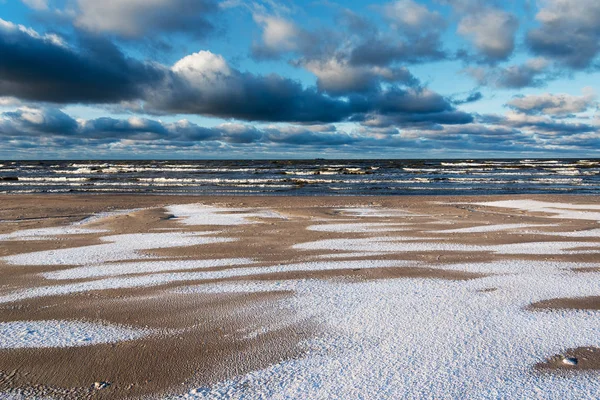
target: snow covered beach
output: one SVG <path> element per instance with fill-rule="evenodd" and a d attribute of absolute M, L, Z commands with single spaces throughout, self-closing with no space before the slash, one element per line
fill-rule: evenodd
<path fill-rule="evenodd" d="M 138 398 L 516 398 L 595 398 L 600 392 L 600 313 L 600 206 L 593 197 L 567 196 L 281 198 L 207 198 L 124 196 L 4 196 L 0 228 L 0 398 Z"/>

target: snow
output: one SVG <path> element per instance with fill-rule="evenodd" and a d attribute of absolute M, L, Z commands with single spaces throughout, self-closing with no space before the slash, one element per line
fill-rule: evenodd
<path fill-rule="evenodd" d="M 530 200 L 506 200 L 499 201 L 471 203 L 477 205 L 491 207 L 506 208 L 517 209 L 530 212 L 540 212 L 554 214 L 548 218 L 591 220 L 600 221 L 600 212 L 594 212 L 590 210 L 600 210 L 600 205 L 588 204 L 584 205 L 565 203 L 558 203 Z"/>
<path fill-rule="evenodd" d="M 19 240 L 48 240 L 61 235 L 72 235 L 93 234 L 106 232 L 106 230 L 81 228 L 76 226 L 70 225 L 72 226 L 60 227 L 44 228 L 23 230 L 0 235 L 0 241 Z"/>
<path fill-rule="evenodd" d="M 112 264 L 92 265 L 45 273 L 41 274 L 47 279 L 59 280 L 78 279 L 137 274 L 169 271 L 224 267 L 252 264 L 254 260 L 246 258 L 230 258 L 227 259 L 187 260 L 180 261 L 138 262 Z"/>
<path fill-rule="evenodd" d="M 369 238 L 328 239 L 297 244 L 292 247 L 298 250 L 327 250 L 339 252 L 354 252 L 395 253 L 436 251 L 441 252 L 488 252 L 500 254 L 516 254 L 539 255 L 600 253 L 600 244 L 588 242 L 527 242 L 510 244 L 490 245 L 473 245 L 444 242 L 432 242 L 422 239 L 418 241 L 400 238 L 376 237 Z M 584 250 L 576 250 L 580 247 L 592 247 L 592 249 Z"/>
<path fill-rule="evenodd" d="M 400 223 L 340 223 L 336 224 L 326 224 L 312 225 L 306 228 L 312 231 L 347 233 L 367 233 L 376 232 L 399 231 L 407 230 L 406 224 Z"/>
<path fill-rule="evenodd" d="M 584 237 L 596 238 L 600 238 L 600 229 L 591 229 L 587 230 L 567 232 L 546 232 L 542 231 L 526 232 L 532 234 L 547 235 L 552 236 L 571 237 L 586 238 Z"/>
<path fill-rule="evenodd" d="M 60 320 L 45 320 L 41 321 L 22 321 L 0 322 L 0 349 L 42 348 L 59 347 L 74 347 L 134 340 L 149 335 L 150 331 L 125 327 L 116 325 L 76 321 Z"/>
<path fill-rule="evenodd" d="M 346 399 L 369 398 L 394 399 L 400 398 L 439 399 L 474 398 L 488 399 L 507 398 L 596 398 L 600 387 L 597 373 L 562 376 L 535 373 L 532 369 L 535 364 L 568 348 L 598 344 L 600 325 L 597 312 L 570 310 L 532 312 L 525 309 L 530 303 L 551 298 L 594 295 L 600 292 L 600 273 L 581 274 L 566 271 L 567 263 L 506 260 L 488 264 L 457 264 L 453 268 L 474 271 L 482 270 L 515 272 L 466 281 L 446 281 L 431 279 L 402 279 L 360 282 L 306 280 L 289 282 L 297 293 L 288 300 L 298 313 L 298 321 L 311 316 L 324 327 L 315 337 L 301 343 L 306 355 L 206 387 L 196 388 L 180 398 L 196 399 L 288 398 L 292 399 L 321 398 Z M 238 291 L 264 290 L 269 287 L 252 283 L 240 283 Z M 499 289 L 485 294 L 479 290 L 491 287 Z"/>
<path fill-rule="evenodd" d="M 0 241 L 15 240 L 49 240 L 57 236 L 66 235 L 70 235 L 93 234 L 107 232 L 107 229 L 96 229 L 84 228 L 83 226 L 98 222 L 103 220 L 109 218 L 119 215 L 127 214 L 139 211 L 144 209 L 128 209 L 126 210 L 120 210 L 109 212 L 104 212 L 98 213 L 79 221 L 66 226 L 31 229 L 23 230 L 0 235 Z"/>
<path fill-rule="evenodd" d="M 13 302 L 31 298 L 62 295 L 100 290 L 158 286 L 175 282 L 180 282 L 200 280 L 208 280 L 230 278 L 239 278 L 264 274 L 271 274 L 287 272 L 333 270 L 362 268 L 363 269 L 372 268 L 393 267 L 416 266 L 418 262 L 399 260 L 365 260 L 363 261 L 324 261 L 277 265 L 265 267 L 232 268 L 217 271 L 195 272 L 184 272 L 142 275 L 140 276 L 114 277 L 90 281 L 59 285 L 36 287 L 29 288 L 25 290 L 16 291 L 0 296 L 0 303 Z M 155 262 L 144 262 L 142 268 L 152 269 L 156 263 L 163 263 L 160 261 Z M 174 267 L 180 262 L 184 263 L 187 261 L 172 261 Z M 114 264 L 118 269 L 118 264 Z"/>
<path fill-rule="evenodd" d="M 112 261 L 141 259 L 147 257 L 139 253 L 139 251 L 175 247 L 227 242 L 235 239 L 210 237 L 203 236 L 214 232 L 192 233 L 168 232 L 161 233 L 147 233 L 114 235 L 102 237 L 101 240 L 109 243 L 95 245 L 34 252 L 14 255 L 2 258 L 6 263 L 18 265 L 71 265 L 94 264 Z"/>
<path fill-rule="evenodd" d="M 261 210 L 253 211 L 243 208 L 222 208 L 199 204 L 187 204 L 185 205 L 172 205 L 165 208 L 172 214 L 175 215 L 179 222 L 188 225 L 220 225 L 224 226 L 239 225 L 258 223 L 253 219 L 287 219 L 279 213 L 269 210 Z"/>
<path fill-rule="evenodd" d="M 478 233 L 493 232 L 509 230 L 514 230 L 526 228 L 545 226 L 557 226 L 555 225 L 531 224 L 493 224 L 491 225 L 483 225 L 471 227 L 463 228 L 451 229 L 434 231 L 432 232 L 439 233 Z"/>
<path fill-rule="evenodd" d="M 372 207 L 353 207 L 349 208 L 341 208 L 336 210 L 346 215 L 349 215 L 357 217 L 368 217 L 383 218 L 396 217 L 419 216 L 417 215 L 403 210 L 397 209 L 382 208 Z"/>

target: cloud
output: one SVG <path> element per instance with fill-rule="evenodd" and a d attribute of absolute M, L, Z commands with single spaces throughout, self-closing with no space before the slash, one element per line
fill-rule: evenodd
<path fill-rule="evenodd" d="M 22 0 L 23 3 L 29 7 L 35 10 L 41 11 L 44 10 L 48 10 L 48 0 Z"/>
<path fill-rule="evenodd" d="M 195 114 L 255 121 L 319 123 L 339 122 L 368 113 L 400 114 L 408 121 L 407 114 L 430 114 L 434 120 L 437 113 L 455 111 L 451 103 L 444 97 L 428 89 L 373 86 L 373 81 L 412 80 L 411 75 L 403 69 L 368 68 L 355 70 L 345 65 L 330 64 L 313 66 L 319 77 L 320 90 L 330 91 L 331 96 L 320 92 L 315 88 L 305 88 L 298 82 L 272 74 L 264 76 L 241 72 L 229 66 L 222 57 L 207 51 L 203 51 L 185 57 L 173 66 L 168 80 L 145 94 L 146 110 L 185 114 Z M 464 120 L 468 114 L 462 113 Z M 350 70 L 353 74 L 346 75 Z"/>
<path fill-rule="evenodd" d="M 252 47 L 252 53 L 255 58 L 260 59 L 266 59 L 277 58 L 285 53 L 298 51 L 303 47 L 307 46 L 311 40 L 309 33 L 301 29 L 294 23 L 284 18 L 277 16 L 271 16 L 259 14 L 255 14 L 253 17 L 256 23 L 260 25 L 262 30 L 261 42 L 255 42 Z"/>
<path fill-rule="evenodd" d="M 334 125 L 306 125 L 273 124 L 262 128 L 248 124 L 226 123 L 211 127 L 203 127 L 184 119 L 176 122 L 165 122 L 137 117 L 122 119 L 106 118 L 76 119 L 55 108 L 41 108 L 23 107 L 14 111 L 0 114 L 0 150 L 25 151 L 43 145 L 47 154 L 65 155 L 70 151 L 84 151 L 88 154 L 115 154 L 119 151 L 126 151 L 129 156 L 142 157 L 152 154 L 180 154 L 221 156 L 242 150 L 245 155 L 265 151 L 273 155 L 292 150 L 296 155 L 300 148 L 315 150 L 347 151 L 349 155 L 359 150 L 364 154 L 390 154 L 398 149 L 419 150 L 427 154 L 436 154 L 441 148 L 445 151 L 507 152 L 514 154 L 521 152 L 540 152 L 546 150 L 576 151 L 580 150 L 595 151 L 600 140 L 600 133 L 597 126 L 575 123 L 557 122 L 548 117 L 511 112 L 504 116 L 494 115 L 482 115 L 475 121 L 460 125 L 416 125 L 400 128 L 364 124 L 349 132 L 337 130 Z"/>
<path fill-rule="evenodd" d="M 479 85 L 500 89 L 518 89 L 526 87 L 537 87 L 542 86 L 553 76 L 548 73 L 548 61 L 542 58 L 531 59 L 520 65 L 511 65 L 503 67 L 469 67 L 464 70 L 465 73 L 475 79 Z"/>
<path fill-rule="evenodd" d="M 380 90 L 380 86 L 382 82 L 395 83 L 402 83 L 411 86 L 417 85 L 420 82 L 404 67 L 354 66 L 343 60 L 333 58 L 326 60 L 310 60 L 305 62 L 304 67 L 317 76 L 317 86 L 319 90 L 334 95 L 342 95 L 354 93 L 365 93 Z"/>
<path fill-rule="evenodd" d="M 350 49 L 348 57 L 350 63 L 354 65 L 370 65 L 385 66 L 396 62 L 401 63 L 416 64 L 447 59 L 448 56 L 442 48 L 442 44 L 438 35 L 434 34 L 430 34 L 411 39 L 398 40 L 396 37 L 370 37 L 365 38 Z"/>
<path fill-rule="evenodd" d="M 305 127 L 299 126 L 287 126 L 283 127 L 267 127 L 265 130 L 267 140 L 274 143 L 311 146 L 319 145 L 336 146 L 347 145 L 357 143 L 361 139 L 343 132 L 324 132 L 311 130 Z"/>
<path fill-rule="evenodd" d="M 559 62 L 563 65 L 573 69 L 583 69 L 589 67 L 596 58 L 600 50 L 600 43 L 598 39 L 600 35 L 600 3 L 595 0 L 580 0 L 576 4 L 568 0 L 541 0 L 539 12 L 535 15 L 541 26 L 531 29 L 527 35 L 527 43 L 531 51 L 537 54 Z"/>
<path fill-rule="evenodd" d="M 519 24 L 517 18 L 513 15 L 502 10 L 490 8 L 486 8 L 467 15 L 460 20 L 457 30 L 458 33 L 470 40 L 482 57 L 485 62 L 494 63 L 508 59 L 513 53 L 515 46 L 515 35 Z"/>
<path fill-rule="evenodd" d="M 185 57 L 174 65 L 168 78 L 160 85 L 149 89 L 145 96 L 147 110 L 159 112 L 206 115 L 224 118 L 232 118 L 257 121 L 329 122 L 342 120 L 354 111 L 348 102 L 322 95 L 315 89 L 306 89 L 298 82 L 273 74 L 262 76 L 241 72 L 230 67 L 222 57 L 207 51 L 202 51 Z"/>
<path fill-rule="evenodd" d="M 155 63 L 142 62 L 125 56 L 114 44 L 106 39 L 85 35 L 80 36 L 78 46 L 74 48 L 55 35 L 41 35 L 34 31 L 3 21 L 0 27 L 0 97 L 13 97 L 23 100 L 61 104 L 83 103 L 120 105 L 132 111 L 156 114 L 191 114 L 251 121 L 318 123 L 340 122 L 368 114 L 400 114 L 395 121 L 412 121 L 408 114 L 429 114 L 437 121 L 436 114 L 454 112 L 454 107 L 449 100 L 429 90 L 419 88 L 418 82 L 405 67 L 351 66 L 345 61 L 310 64 L 310 68 L 317 74 L 319 87 L 304 87 L 300 82 L 274 74 L 260 75 L 240 71 L 234 68 L 221 56 L 208 51 L 200 51 L 184 57 L 169 67 Z"/>
<path fill-rule="evenodd" d="M 476 102 L 480 100 L 484 97 L 482 93 L 478 91 L 471 91 L 467 96 L 467 97 L 460 99 L 453 99 L 451 104 L 458 105 L 472 103 Z"/>
<path fill-rule="evenodd" d="M 430 11 L 427 7 L 412 0 L 400 0 L 388 3 L 381 7 L 384 17 L 391 22 L 394 29 L 410 35 L 418 36 L 431 31 L 439 31 L 444 29 L 446 24 L 442 16 L 436 11 Z"/>
<path fill-rule="evenodd" d="M 127 38 L 140 38 L 148 34 L 154 35 L 158 32 L 171 34 L 175 33 L 201 37 L 212 31 L 214 27 L 209 18 L 219 10 L 216 0 L 113 0 L 109 1 L 87 0 L 76 0 L 74 10 L 74 24 L 78 27 L 94 33 L 111 33 Z"/>
<path fill-rule="evenodd" d="M 61 135 L 68 136 L 74 134 L 78 128 L 77 122 L 71 117 L 60 110 L 55 108 L 43 108 L 43 109 L 28 107 L 23 107 L 15 111 L 7 112 L 0 114 L 0 135 L 17 136 L 30 134 L 36 136 L 44 136 L 48 134 L 60 133 Z"/>
<path fill-rule="evenodd" d="M 594 91 L 591 87 L 587 87 L 582 90 L 583 96 L 577 96 L 566 94 L 553 94 L 547 93 L 540 95 L 519 96 L 514 98 L 507 103 L 508 107 L 525 114 L 538 115 L 542 114 L 558 116 L 567 116 L 571 114 L 584 112 L 591 108 L 597 107 L 596 95 Z"/>
<path fill-rule="evenodd" d="M 109 41 L 84 35 L 80 37 L 80 49 L 74 49 L 65 44 L 61 38 L 55 35 L 41 35 L 35 31 L 0 19 L 0 92 L 0 96 L 11 96 L 26 100 L 62 103 L 104 103 L 139 98 L 142 93 L 142 87 L 163 78 L 163 71 L 156 65 L 143 63 L 126 56 Z"/>
<path fill-rule="evenodd" d="M 571 122 L 557 121 L 547 116 L 529 115 L 524 113 L 511 111 L 504 116 L 499 116 L 495 115 L 489 116 L 483 116 L 479 118 L 479 122 L 490 123 L 496 125 L 517 128 L 530 131 L 534 133 L 541 134 L 551 135 L 559 137 L 582 133 L 599 132 L 598 126 L 576 122 Z"/>

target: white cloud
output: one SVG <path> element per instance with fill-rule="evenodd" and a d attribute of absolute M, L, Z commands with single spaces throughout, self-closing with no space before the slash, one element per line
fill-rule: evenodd
<path fill-rule="evenodd" d="M 262 39 L 265 46 L 275 51 L 281 52 L 297 50 L 298 45 L 297 40 L 300 35 L 300 30 L 295 24 L 283 18 L 279 17 L 259 15 L 254 15 L 254 20 L 263 28 Z"/>
<path fill-rule="evenodd" d="M 384 14 L 386 18 L 392 21 L 394 28 L 407 32 L 415 33 L 419 33 L 425 30 L 439 30 L 445 26 L 445 22 L 439 13 L 435 11 L 431 11 L 426 7 L 411 0 L 400 0 L 386 4 L 383 8 Z"/>
<path fill-rule="evenodd" d="M 170 33 L 175 32 L 190 34 L 202 34 L 211 28 L 211 24 L 206 20 L 206 14 L 219 8 L 213 0 L 198 0 L 194 1 L 182 0 L 112 0 L 108 1 L 90 0 L 76 0 L 74 23 L 79 27 L 94 32 L 112 32 L 128 38 L 139 37 L 147 33 L 154 33 L 158 31 Z"/>
<path fill-rule="evenodd" d="M 370 66 L 354 66 L 335 58 L 324 60 L 309 60 L 304 65 L 305 68 L 317 76 L 319 89 L 338 94 L 342 93 L 366 91 L 373 88 L 379 81 L 396 82 L 396 81 L 409 82 L 414 79 L 411 73 L 404 67 L 397 68 Z"/>
<path fill-rule="evenodd" d="M 577 96 L 566 94 L 555 94 L 547 93 L 539 95 L 530 95 L 521 97 L 517 97 L 509 101 L 507 105 L 514 109 L 525 113 L 534 114 L 547 114 L 561 116 L 584 112 L 597 105 L 595 92 L 592 87 L 587 87 L 582 90 L 582 96 Z"/>
<path fill-rule="evenodd" d="M 231 75 L 232 71 L 226 61 L 221 55 L 217 55 L 209 51 L 199 51 L 183 58 L 175 63 L 171 70 L 182 77 L 191 85 L 199 89 L 206 89 L 215 85 L 220 79 Z"/>
<path fill-rule="evenodd" d="M 507 59 L 513 52 L 515 45 L 515 34 L 518 28 L 518 19 L 513 15 L 498 9 L 485 9 L 468 15 L 463 18 L 460 22 L 457 30 L 459 34 L 469 39 L 480 53 L 489 61 L 498 61 Z"/>
<path fill-rule="evenodd" d="M 22 0 L 23 3 L 29 7 L 36 10 L 46 10 L 49 8 L 48 5 L 48 0 Z"/>

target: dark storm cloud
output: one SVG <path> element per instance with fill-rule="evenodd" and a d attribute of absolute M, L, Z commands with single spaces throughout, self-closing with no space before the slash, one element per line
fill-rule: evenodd
<path fill-rule="evenodd" d="M 12 96 L 26 100 L 60 103 L 105 103 L 140 98 L 143 86 L 160 80 L 164 74 L 160 67 L 143 63 L 127 57 L 115 46 L 107 40 L 86 36 L 81 37 L 79 50 L 74 49 L 63 43 L 58 37 L 49 35 L 42 36 L 18 27 L 9 23 L 6 27 L 0 24 L 0 96 Z"/>
<path fill-rule="evenodd" d="M 315 72 L 319 77 L 319 87 L 305 87 L 299 82 L 273 74 L 263 76 L 240 71 L 230 66 L 222 57 L 207 51 L 198 52 L 183 58 L 170 68 L 157 64 L 146 63 L 127 57 L 111 42 L 106 39 L 84 35 L 80 37 L 78 48 L 70 46 L 57 36 L 40 34 L 9 23 L 4 23 L 0 29 L 0 96 L 11 96 L 24 100 L 62 104 L 81 103 L 121 103 L 132 110 L 161 114 L 193 114 L 253 121 L 319 123 L 339 122 L 369 114 L 399 115 L 396 121 L 412 121 L 410 114 L 430 114 L 434 122 L 455 123 L 448 115 L 459 115 L 449 100 L 429 90 L 420 88 L 416 79 L 407 69 L 400 67 L 355 67 L 344 64 L 329 64 L 315 66 Z M 416 88 L 398 87 L 397 82 Z M 462 121 L 468 121 L 463 112 Z"/>
<path fill-rule="evenodd" d="M 238 71 L 230 67 L 223 58 L 208 52 L 199 52 L 180 60 L 174 67 L 169 79 L 161 85 L 149 90 L 145 97 L 147 101 L 146 110 L 155 110 L 161 112 L 208 115 L 224 118 L 233 118 L 256 121 L 319 123 L 339 122 L 370 113 L 390 115 L 398 114 L 410 121 L 410 114 L 428 114 L 434 117 L 440 113 L 445 113 L 443 119 L 450 121 L 445 115 L 453 112 L 463 120 L 470 120 L 467 114 L 458 112 L 446 98 L 430 90 L 421 88 L 412 88 L 408 89 L 392 86 L 384 90 L 377 88 L 366 93 L 350 94 L 344 97 L 334 97 L 320 92 L 314 88 L 305 88 L 298 82 L 275 75 L 260 76 Z M 378 70 L 378 74 L 385 76 L 386 71 Z"/>

